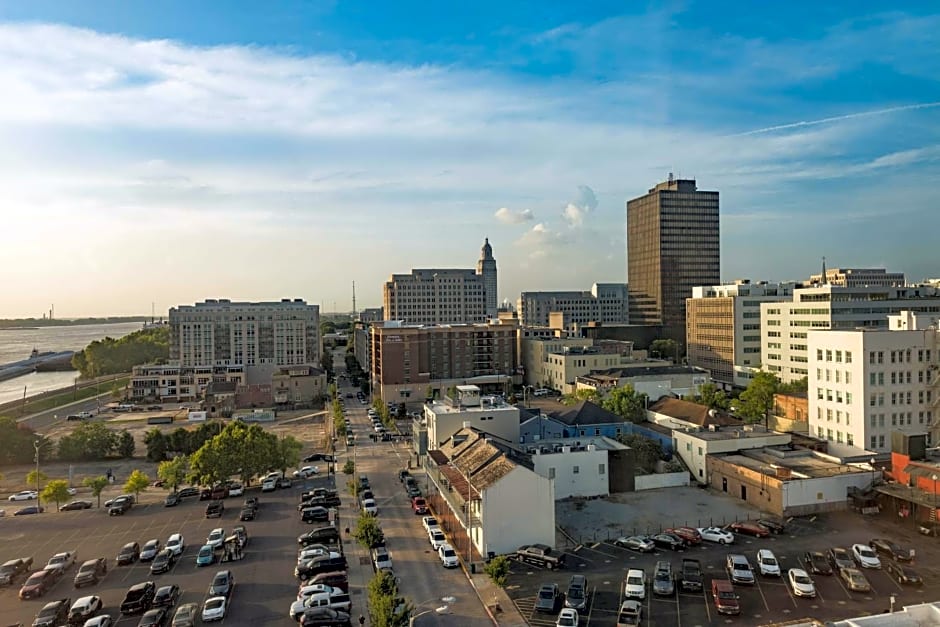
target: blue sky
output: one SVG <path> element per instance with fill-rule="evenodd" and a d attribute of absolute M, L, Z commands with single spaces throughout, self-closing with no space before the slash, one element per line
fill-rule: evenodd
<path fill-rule="evenodd" d="M 593 281 L 625 281 L 624 204 L 673 172 L 722 193 L 722 278 L 801 279 L 816 271 L 824 254 L 830 266 L 886 266 L 915 280 L 940 275 L 929 234 L 940 226 L 935 190 L 940 179 L 940 14 L 927 3 L 788 3 L 771 9 L 731 2 L 585 3 L 160 2 L 34 2 L 0 2 L 0 182 L 3 186 L 4 246 L 0 247 L 1 317 L 40 314 L 54 301 L 60 316 L 144 312 L 211 297 L 255 299 L 302 297 L 331 309 L 349 310 L 353 280 L 359 306 L 378 305 L 387 275 L 417 267 L 473 267 L 484 237 L 489 237 L 500 268 L 500 298 L 514 301 L 523 289 L 588 289 Z"/>

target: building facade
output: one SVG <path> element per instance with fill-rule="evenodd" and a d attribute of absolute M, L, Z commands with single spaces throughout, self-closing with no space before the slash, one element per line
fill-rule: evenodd
<path fill-rule="evenodd" d="M 477 269 L 415 269 L 409 274 L 393 274 L 383 287 L 383 315 L 385 321 L 399 321 L 414 325 L 431 325 L 484 323 L 497 317 L 497 268 L 488 239 L 484 243 Z"/>
<path fill-rule="evenodd" d="M 327 395 L 327 377 L 325 372 L 312 366 L 297 366 L 281 369 L 272 376 L 272 392 L 275 403 L 281 405 L 308 405 L 323 400 Z"/>
<path fill-rule="evenodd" d="M 542 441 L 525 449 L 531 456 L 534 472 L 554 481 L 555 499 L 577 497 L 586 498 L 607 496 L 611 493 L 632 491 L 634 487 L 632 456 L 628 447 L 612 439 L 604 437 L 592 437 L 576 442 L 568 440 Z"/>
<path fill-rule="evenodd" d="M 810 276 L 808 283 L 823 285 L 825 284 L 844 287 L 902 287 L 906 285 L 904 273 L 890 273 L 882 268 L 871 269 L 855 268 L 833 268 L 824 270 L 825 276 L 821 273 Z"/>
<path fill-rule="evenodd" d="M 547 327 L 550 323 L 550 314 L 558 312 L 563 314 L 565 331 L 573 331 L 592 322 L 612 324 L 627 324 L 629 320 L 629 302 L 627 284 L 601 283 L 594 283 L 590 291 L 562 291 L 522 292 L 518 302 L 518 309 L 521 322 L 524 326 L 539 327 Z"/>
<path fill-rule="evenodd" d="M 926 434 L 929 442 L 936 442 L 940 412 L 940 342 L 936 328 L 936 316 L 918 316 L 910 311 L 890 317 L 890 327 L 886 329 L 811 331 L 807 340 L 809 356 L 808 402 L 809 406 L 808 433 L 821 439 L 878 453 L 889 453 L 891 448 L 891 433 L 896 431 L 908 434 Z"/>
<path fill-rule="evenodd" d="M 761 303 L 790 300 L 797 283 L 772 283 L 760 282 L 752 284 L 745 280 L 726 285 L 694 287 L 692 295 L 686 302 L 686 329 L 687 361 L 690 365 L 709 370 L 713 382 L 726 389 L 747 387 L 751 379 L 761 366 Z"/>
<path fill-rule="evenodd" d="M 673 436 L 675 444 L 675 454 L 679 456 L 687 466 L 697 482 L 711 484 L 708 463 L 709 455 L 736 453 L 744 450 L 764 448 L 770 446 L 783 446 L 791 443 L 792 435 L 768 431 L 759 425 L 723 426 L 711 423 L 707 429 L 697 428 L 673 428 Z M 719 485 L 718 490 L 727 491 L 727 485 Z"/>
<path fill-rule="evenodd" d="M 666 362 L 641 362 L 628 367 L 598 371 L 575 378 L 575 391 L 584 389 L 596 391 L 603 397 L 617 388 L 629 385 L 638 393 L 646 395 L 650 402 L 654 402 L 663 397 L 677 397 L 694 396 L 699 393 L 701 386 L 711 382 L 708 371 L 700 368 L 673 365 Z"/>
<path fill-rule="evenodd" d="M 518 408 L 503 401 L 498 397 L 482 396 L 478 387 L 471 385 L 456 386 L 456 398 L 446 398 L 440 401 L 430 401 L 423 406 L 423 417 L 427 432 L 428 449 L 432 450 L 437 448 L 465 426 L 474 428 L 496 436 L 512 443 L 518 443 L 520 431 L 520 412 Z"/>
<path fill-rule="evenodd" d="M 845 287 L 826 285 L 795 289 L 791 301 L 761 304 L 762 369 L 772 372 L 785 384 L 809 376 L 807 341 L 808 331 L 825 329 L 846 330 L 861 328 L 884 329 L 888 328 L 888 316 L 904 310 L 932 315 L 940 315 L 940 293 L 936 288 L 925 286 L 900 288 L 890 287 Z"/>
<path fill-rule="evenodd" d="M 320 319 L 318 305 L 309 305 L 301 299 L 284 299 L 278 302 L 234 302 L 223 298 L 169 309 L 170 338 L 170 361 L 184 368 L 235 366 L 243 367 L 249 383 L 269 382 L 274 371 L 280 367 L 319 363 L 322 347 L 319 327 Z"/>
<path fill-rule="evenodd" d="M 132 398 L 139 401 L 153 400 L 155 402 L 181 402 L 196 401 L 203 398 L 210 384 L 215 383 L 231 382 L 238 385 L 245 385 L 247 381 L 244 366 L 217 366 L 183 367 L 173 364 L 166 365 L 145 365 L 133 367 L 130 385 Z"/>
<path fill-rule="evenodd" d="M 423 403 L 426 398 L 441 398 L 452 385 L 475 384 L 495 392 L 505 393 L 516 382 L 516 337 L 518 326 L 513 322 L 502 321 L 480 324 L 423 326 L 405 324 L 395 321 L 372 324 L 370 336 L 370 358 L 372 389 L 374 394 L 389 402 Z"/>
<path fill-rule="evenodd" d="M 532 333 L 530 329 L 524 328 L 520 330 L 521 360 L 524 384 L 539 387 L 547 380 L 548 374 L 545 367 L 550 355 L 573 349 L 585 349 L 593 346 L 593 341 L 586 338 L 553 335 L 549 333 L 542 334 Z"/>
<path fill-rule="evenodd" d="M 628 277 L 631 324 L 663 326 L 663 335 L 679 342 L 685 342 L 686 302 L 695 286 L 720 284 L 719 195 L 718 191 L 699 191 L 694 180 L 675 180 L 671 174 L 668 180 L 655 186 L 646 195 L 627 201 L 627 241 Z"/>

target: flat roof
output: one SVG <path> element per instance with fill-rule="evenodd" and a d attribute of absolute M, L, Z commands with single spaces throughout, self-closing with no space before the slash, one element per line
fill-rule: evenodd
<path fill-rule="evenodd" d="M 783 454 L 774 454 L 775 449 L 771 447 L 762 449 L 754 449 L 737 453 L 721 454 L 714 454 L 715 458 L 770 476 L 776 476 L 777 468 L 789 469 L 792 474 L 792 480 L 828 477 L 853 474 L 870 474 L 871 470 L 862 468 L 856 465 L 845 464 L 815 454 L 811 451 L 806 450 L 792 451 L 779 451 Z"/>
<path fill-rule="evenodd" d="M 722 425 L 715 431 L 704 428 L 698 431 L 689 433 L 694 437 L 705 440 L 714 441 L 729 440 L 736 439 L 741 440 L 767 437 L 772 436 L 790 436 L 790 434 L 766 430 L 763 426 L 755 425 L 750 425 L 737 427 L 725 426 Z M 682 433 L 681 429 L 675 431 Z"/>
<path fill-rule="evenodd" d="M 457 405 L 457 406 L 437 400 L 425 404 L 429 410 L 435 414 L 439 414 L 477 412 L 497 412 L 513 410 L 518 411 L 516 407 L 493 397 L 481 396 L 482 404 L 473 406 Z"/>
<path fill-rule="evenodd" d="M 549 450 L 540 454 L 545 454 L 562 453 L 553 449 L 559 446 L 568 447 L 585 447 L 589 445 L 593 445 L 599 450 L 627 450 L 629 447 L 615 440 L 602 436 L 594 436 L 592 437 L 582 437 L 560 438 L 540 440 L 519 446 L 527 451 L 534 449 L 541 450 L 541 447 L 548 447 Z"/>

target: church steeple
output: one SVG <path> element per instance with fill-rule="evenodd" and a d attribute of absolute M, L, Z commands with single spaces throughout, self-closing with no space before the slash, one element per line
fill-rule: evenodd
<path fill-rule="evenodd" d="M 826 285 L 828 284 L 826 264 L 826 259 L 824 255 L 822 258 L 822 271 L 820 285 Z"/>
<path fill-rule="evenodd" d="M 489 243 L 488 238 L 485 238 L 485 242 L 481 250 L 481 260 L 488 260 L 493 259 L 492 248 Z"/>

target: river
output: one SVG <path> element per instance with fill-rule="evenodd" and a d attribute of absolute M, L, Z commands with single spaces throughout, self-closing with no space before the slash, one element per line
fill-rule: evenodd
<path fill-rule="evenodd" d="M 18 361 L 28 358 L 33 348 L 43 351 L 78 351 L 83 349 L 94 340 L 99 340 L 106 337 L 119 338 L 142 328 L 142 322 L 108 324 L 80 325 L 26 329 L 0 330 L 0 364 Z M 0 382 L 0 404 L 23 398 L 24 386 L 29 396 L 42 392 L 67 387 L 73 385 L 78 375 L 77 371 L 33 373 Z"/>

